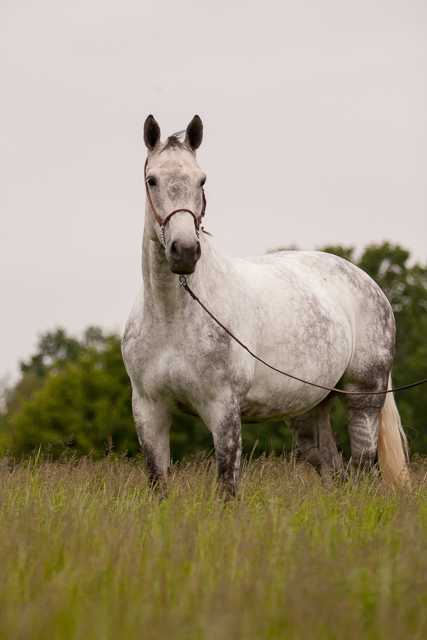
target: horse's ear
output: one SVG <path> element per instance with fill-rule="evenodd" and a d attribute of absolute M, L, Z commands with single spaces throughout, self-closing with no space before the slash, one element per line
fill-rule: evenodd
<path fill-rule="evenodd" d="M 201 144 L 203 137 L 203 124 L 199 116 L 195 115 L 191 122 L 189 124 L 186 131 L 185 143 L 190 147 L 192 151 L 196 151 Z"/>
<path fill-rule="evenodd" d="M 149 151 L 152 151 L 156 148 L 160 141 L 160 128 L 157 122 L 153 116 L 149 115 L 146 120 L 144 124 L 144 141 L 146 146 Z"/>

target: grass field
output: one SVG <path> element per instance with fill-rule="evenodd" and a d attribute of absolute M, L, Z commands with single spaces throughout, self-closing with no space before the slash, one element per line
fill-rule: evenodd
<path fill-rule="evenodd" d="M 412 492 L 400 493 L 362 481 L 355 489 L 341 487 L 328 492 L 311 469 L 292 458 L 261 458 L 243 465 L 239 499 L 224 505 L 215 496 L 214 460 L 204 458 L 172 467 L 169 497 L 161 503 L 149 494 L 143 461 L 108 458 L 98 462 L 86 459 L 53 462 L 31 459 L 13 466 L 6 456 L 0 460 L 0 639 L 79 640 L 135 639 L 148 640 L 328 639 L 423 640 L 427 637 L 427 510 L 426 484 L 427 462 L 421 459 L 412 463 Z"/>

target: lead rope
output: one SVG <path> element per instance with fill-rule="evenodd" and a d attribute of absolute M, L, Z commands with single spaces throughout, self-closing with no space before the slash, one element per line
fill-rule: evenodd
<path fill-rule="evenodd" d="M 427 382 L 427 378 L 423 380 L 397 388 L 374 392 L 347 391 L 329 387 L 307 381 L 298 377 L 280 370 L 272 366 L 260 358 L 256 355 L 224 326 L 205 306 L 188 286 L 187 279 L 184 275 L 181 275 L 179 279 L 181 285 L 189 294 L 220 327 L 236 342 L 254 358 L 272 370 L 288 377 L 311 386 L 338 393 L 346 395 L 379 395 L 396 392 L 402 390 L 421 385 Z"/>

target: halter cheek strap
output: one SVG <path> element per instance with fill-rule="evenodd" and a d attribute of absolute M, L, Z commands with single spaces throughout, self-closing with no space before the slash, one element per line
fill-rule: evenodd
<path fill-rule="evenodd" d="M 205 214 L 206 208 L 206 200 L 203 188 L 202 186 L 202 196 L 203 202 L 201 214 L 198 219 L 193 211 L 183 208 L 177 209 L 168 214 L 164 220 L 162 221 L 158 215 L 153 204 L 148 187 L 146 176 L 146 170 L 148 161 L 148 157 L 145 162 L 144 171 L 144 179 L 147 197 L 151 208 L 159 225 L 160 229 L 160 235 L 162 244 L 165 248 L 165 239 L 164 230 L 166 225 L 170 220 L 172 216 L 178 212 L 184 211 L 189 213 L 193 216 L 195 224 L 197 238 L 199 236 L 200 224 Z"/>

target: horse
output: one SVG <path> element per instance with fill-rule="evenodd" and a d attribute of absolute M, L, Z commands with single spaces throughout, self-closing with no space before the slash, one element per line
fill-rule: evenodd
<path fill-rule="evenodd" d="M 283 251 L 254 258 L 236 258 L 226 254 L 200 226 L 206 205 L 204 186 L 206 178 L 196 161 L 196 152 L 203 139 L 203 123 L 196 115 L 185 130 L 162 141 L 158 122 L 151 114 L 144 123 L 146 199 L 142 259 L 143 284 L 129 317 L 122 342 L 123 359 L 132 385 L 132 411 L 151 486 L 166 486 L 170 460 L 169 432 L 174 411 L 199 416 L 212 432 L 216 456 L 218 484 L 227 495 L 236 495 L 242 451 L 242 422 L 286 421 L 301 454 L 327 482 L 339 475 L 345 478 L 381 472 L 385 482 L 397 484 L 407 482 L 407 444 L 392 393 L 378 393 L 390 388 L 395 339 L 395 319 L 389 303 L 381 289 L 365 272 L 338 256 L 316 251 Z M 337 393 L 284 377 L 253 358 L 189 296 L 179 282 L 188 277 L 192 290 L 224 327 L 267 363 L 308 381 L 346 392 L 365 392 L 360 395 L 340 395 L 347 413 L 352 461 L 346 460 L 332 432 L 329 415 Z"/>

